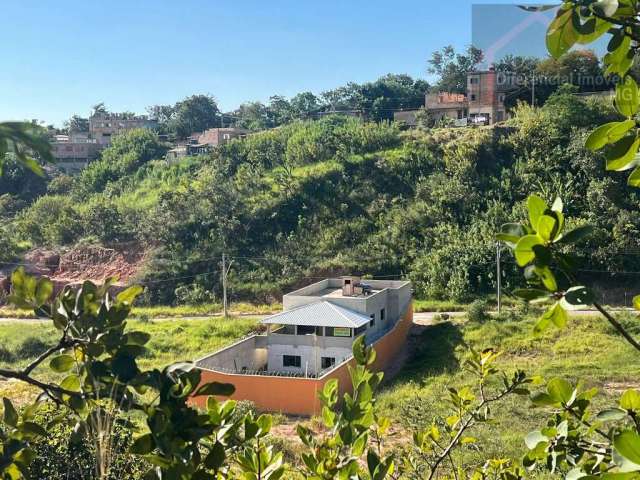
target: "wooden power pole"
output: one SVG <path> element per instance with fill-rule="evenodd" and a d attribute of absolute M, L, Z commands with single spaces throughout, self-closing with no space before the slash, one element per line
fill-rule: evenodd
<path fill-rule="evenodd" d="M 497 306 L 498 314 L 502 313 L 501 312 L 501 246 L 499 242 L 496 243 L 496 269 L 497 279 L 496 284 L 497 290 L 496 295 L 497 293 Z"/>
<path fill-rule="evenodd" d="M 226 254 L 222 252 L 222 276 L 223 298 L 223 312 L 224 318 L 228 317 L 227 293 L 227 275 L 226 258 Z"/>
<path fill-rule="evenodd" d="M 228 276 L 233 260 L 229 261 L 227 266 L 227 258 L 225 253 L 222 253 L 222 262 L 221 267 L 223 294 L 223 314 L 226 319 L 228 316 L 228 297 L 227 293 L 228 287 Z"/>

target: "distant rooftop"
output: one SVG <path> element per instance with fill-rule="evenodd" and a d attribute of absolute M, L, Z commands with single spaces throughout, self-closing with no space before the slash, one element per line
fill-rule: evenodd
<path fill-rule="evenodd" d="M 320 302 L 305 305 L 264 318 L 261 323 L 266 324 L 291 325 L 318 326 L 335 327 L 358 328 L 366 324 L 371 320 L 369 316 L 362 314 L 326 301 L 318 301 Z"/>

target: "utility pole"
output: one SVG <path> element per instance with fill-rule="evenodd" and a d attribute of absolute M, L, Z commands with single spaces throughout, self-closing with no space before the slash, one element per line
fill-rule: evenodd
<path fill-rule="evenodd" d="M 224 318 L 228 317 L 227 293 L 227 275 L 226 258 L 226 254 L 222 252 L 222 276 L 223 298 L 223 312 Z"/>
<path fill-rule="evenodd" d="M 501 246 L 499 242 L 496 242 L 496 253 L 497 283 L 496 281 L 497 289 L 497 306 L 498 314 L 502 313 L 501 312 Z"/>
<path fill-rule="evenodd" d="M 534 106 L 535 106 L 535 75 L 532 75 L 532 90 L 531 105 Z"/>

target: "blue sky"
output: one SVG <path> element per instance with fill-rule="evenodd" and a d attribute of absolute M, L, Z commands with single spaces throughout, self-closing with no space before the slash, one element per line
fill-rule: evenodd
<path fill-rule="evenodd" d="M 58 1 L 3 1 L 0 35 L 0 120 L 40 119 L 59 125 L 74 113 L 87 115 L 92 105 L 102 101 L 113 111 L 127 110 L 142 113 L 148 105 L 173 103 L 193 93 L 213 94 L 223 110 L 233 109 L 244 101 L 257 100 L 266 101 L 273 94 L 291 96 L 306 89 L 316 93 L 354 81 L 368 81 L 390 72 L 426 77 L 426 61 L 431 52 L 449 43 L 461 49 L 472 41 L 472 4 L 484 3 L 467 0 L 412 0 L 393 2 L 386 0 L 292 0 L 225 2 L 214 0 Z M 544 27 L 531 27 L 525 40 L 509 42 L 503 53 L 544 54 Z M 508 22 L 517 22 L 524 14 L 516 13 L 502 17 L 486 11 L 474 14 L 482 24 L 474 30 L 474 38 L 489 44 L 496 30 L 491 23 L 508 17 Z"/>

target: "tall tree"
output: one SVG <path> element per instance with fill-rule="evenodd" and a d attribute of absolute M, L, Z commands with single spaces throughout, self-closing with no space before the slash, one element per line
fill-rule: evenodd
<path fill-rule="evenodd" d="M 108 113 L 108 111 L 106 107 L 104 101 L 92 106 L 92 115 L 104 114 Z"/>
<path fill-rule="evenodd" d="M 70 119 L 64 122 L 64 126 L 68 132 L 89 132 L 89 122 L 87 118 L 84 118 L 77 115 L 73 115 Z"/>
<path fill-rule="evenodd" d="M 259 101 L 244 103 L 236 110 L 231 114 L 234 119 L 234 125 L 241 128 L 245 128 L 253 131 L 262 130 L 273 127 L 274 125 L 272 114 L 269 108 Z"/>
<path fill-rule="evenodd" d="M 372 120 L 388 120 L 393 118 L 393 111 L 401 109 L 415 109 L 423 105 L 425 94 L 429 88 L 429 84 L 425 80 L 415 79 L 407 75 L 388 74 L 372 82 L 368 82 L 363 84 L 349 83 L 345 86 L 322 93 L 322 99 L 327 105 L 325 110 L 354 110 L 362 113 Z"/>
<path fill-rule="evenodd" d="M 438 81 L 435 86 L 436 90 L 445 92 L 458 93 L 466 93 L 467 79 L 467 74 L 475 69 L 481 62 L 483 58 L 483 54 L 481 50 L 473 46 L 469 46 L 464 53 L 456 53 L 454 47 L 450 45 L 432 53 L 432 57 L 428 61 L 427 73 L 434 74 L 438 77 Z"/>
<path fill-rule="evenodd" d="M 311 92 L 306 91 L 295 95 L 289 102 L 292 114 L 296 118 L 301 119 L 308 118 L 319 111 L 322 106 L 319 99 Z"/>
<path fill-rule="evenodd" d="M 293 114 L 292 107 L 289 101 L 285 97 L 278 95 L 270 97 L 268 107 L 271 112 L 273 119 L 275 125 L 281 125 L 289 122 L 293 120 Z"/>
<path fill-rule="evenodd" d="M 220 111 L 214 98 L 209 95 L 193 95 L 177 103 L 173 108 L 173 113 L 168 123 L 169 131 L 181 139 L 186 138 L 194 132 L 200 132 L 209 128 L 218 127 L 221 125 Z"/>

